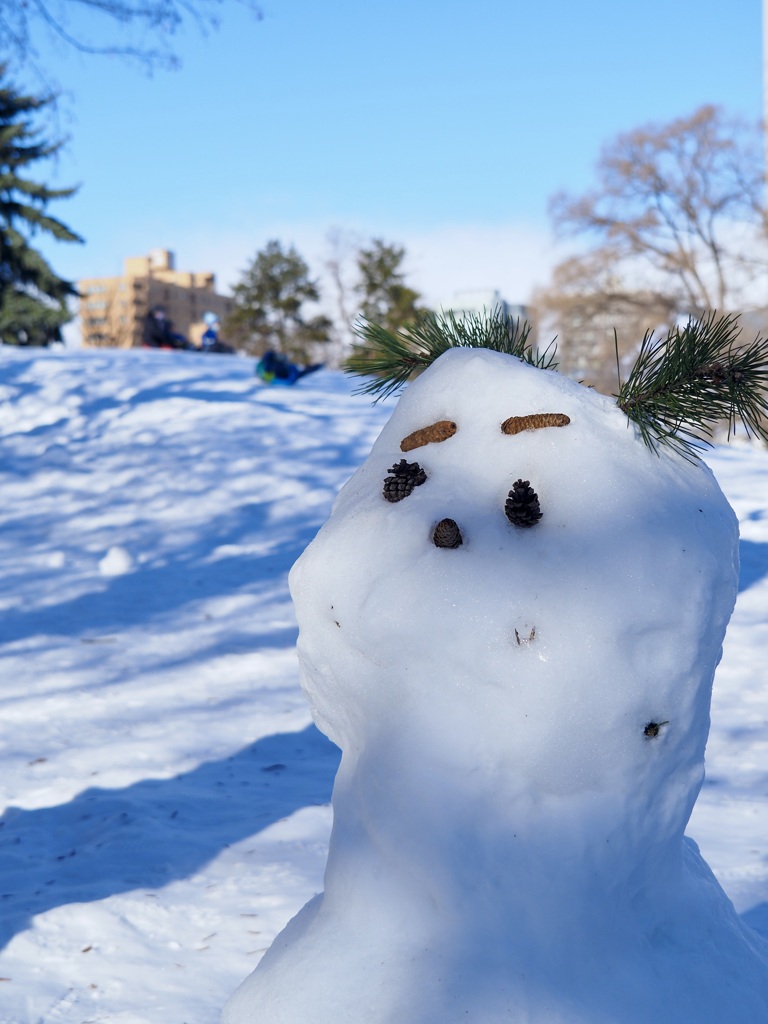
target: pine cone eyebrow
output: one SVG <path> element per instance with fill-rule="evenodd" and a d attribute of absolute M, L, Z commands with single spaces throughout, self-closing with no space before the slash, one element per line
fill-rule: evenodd
<path fill-rule="evenodd" d="M 456 433 L 457 427 L 455 422 L 448 420 L 441 420 L 417 430 L 406 436 L 401 442 L 400 447 L 401 451 L 406 452 L 430 443 L 438 443 L 446 440 Z"/>
<path fill-rule="evenodd" d="M 511 416 L 501 424 L 501 432 L 508 435 L 513 435 L 523 431 L 532 430 L 548 427 L 560 427 L 570 424 L 570 419 L 566 414 L 558 413 L 539 413 L 522 416 Z"/>

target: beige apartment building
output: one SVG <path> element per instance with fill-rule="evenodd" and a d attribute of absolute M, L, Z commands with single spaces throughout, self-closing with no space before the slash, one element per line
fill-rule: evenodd
<path fill-rule="evenodd" d="M 214 312 L 222 321 L 233 309 L 233 299 L 215 292 L 215 275 L 210 272 L 184 272 L 176 270 L 174 253 L 164 249 L 153 249 L 147 256 L 126 258 L 123 276 L 84 279 L 77 282 L 80 299 L 80 314 L 83 345 L 89 347 L 111 347 L 128 348 L 141 345 L 143 324 L 148 311 L 156 306 L 162 306 L 175 331 L 199 346 L 202 335 L 206 328 L 202 318 L 207 311 Z"/>

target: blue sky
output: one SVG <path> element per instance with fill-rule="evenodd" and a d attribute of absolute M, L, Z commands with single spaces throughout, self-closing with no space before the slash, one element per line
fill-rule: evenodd
<path fill-rule="evenodd" d="M 580 191 L 589 185 L 600 145 L 622 131 L 688 114 L 708 101 L 755 120 L 762 115 L 761 7 L 758 0 L 641 0 L 464 0 L 265 0 L 261 22 L 235 2 L 224 2 L 222 28 L 204 38 L 192 25 L 175 41 L 182 69 L 148 76 L 135 67 L 113 58 L 85 57 L 44 43 L 40 50 L 49 75 L 64 89 L 64 125 L 69 141 L 56 167 L 47 168 L 56 185 L 80 184 L 78 196 L 52 210 L 86 238 L 84 246 L 45 246 L 59 274 L 73 278 L 121 272 L 122 258 L 160 246 L 175 250 L 180 269 L 216 271 L 222 291 L 270 237 L 295 244 L 319 276 L 328 253 L 327 233 L 335 227 L 347 241 L 377 236 L 406 245 L 410 280 L 433 304 L 448 300 L 455 289 L 497 286 L 510 301 L 525 301 L 532 286 L 545 281 L 554 256 L 546 203 L 556 190 Z"/>

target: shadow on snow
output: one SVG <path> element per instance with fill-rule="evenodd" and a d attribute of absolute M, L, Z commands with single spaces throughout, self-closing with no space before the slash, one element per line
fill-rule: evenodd
<path fill-rule="evenodd" d="M 64 805 L 30 810 L 9 807 L 0 820 L 0 949 L 17 933 L 27 928 L 32 917 L 68 903 L 95 901 L 138 888 L 157 888 L 192 875 L 228 846 L 257 833 L 303 807 L 328 804 L 340 755 L 339 750 L 312 725 L 300 732 L 278 734 L 262 738 L 230 758 L 205 763 L 171 779 L 145 779 L 122 789 L 89 788 Z"/>
<path fill-rule="evenodd" d="M 741 914 L 742 920 L 765 938 L 768 939 L 768 902 L 764 902 Z"/>
<path fill-rule="evenodd" d="M 767 576 L 768 576 L 768 542 L 758 542 L 741 539 L 739 543 L 740 561 L 739 592 L 744 591 Z"/>
<path fill-rule="evenodd" d="M 272 602 L 279 596 L 287 596 L 286 576 L 290 567 L 312 538 L 321 522 L 310 519 L 300 525 L 293 521 L 281 529 L 267 529 L 268 503 L 251 502 L 225 511 L 210 523 L 209 530 L 175 551 L 163 552 L 156 562 L 136 566 L 124 575 L 109 577 L 93 574 L 89 590 L 55 602 L 35 607 L 10 607 L 0 623 L 0 644 L 14 643 L 32 637 L 58 635 L 70 637 L 85 633 L 131 629 L 176 614 L 185 606 L 205 599 L 249 593 L 257 600 Z M 12 541 L 23 549 L 34 533 L 37 524 L 33 521 L 20 524 Z M 9 575 L 0 582 L 0 595 L 12 594 L 16 581 Z M 50 570 L 39 570 L 41 586 L 50 588 Z M 242 545 L 259 541 L 260 550 L 244 552 L 237 549 Z M 214 544 L 220 548 L 231 545 L 233 550 L 213 558 Z M 295 630 L 284 641 L 289 644 L 295 642 Z M 254 623 L 254 641 L 259 630 Z"/>

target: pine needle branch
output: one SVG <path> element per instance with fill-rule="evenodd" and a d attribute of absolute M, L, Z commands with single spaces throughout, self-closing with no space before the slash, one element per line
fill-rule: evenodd
<path fill-rule="evenodd" d="M 360 340 L 343 367 L 346 373 L 367 378 L 356 392 L 375 395 L 377 400 L 387 397 L 402 388 L 412 376 L 418 375 L 447 350 L 453 348 L 484 348 L 515 356 L 532 365 L 545 369 L 555 368 L 555 345 L 554 341 L 540 354 L 529 342 L 531 327 L 527 322 L 507 316 L 497 308 L 490 313 L 457 315 L 450 311 L 439 314 L 429 314 L 393 332 L 375 323 L 362 319 L 354 326 Z"/>
<path fill-rule="evenodd" d="M 638 426 L 642 439 L 657 454 L 660 447 L 669 447 L 693 462 L 700 449 L 711 447 L 714 426 L 719 422 L 727 422 L 729 439 L 740 423 L 747 433 L 768 442 L 768 429 L 765 418 L 768 395 L 768 339 L 758 336 L 748 345 L 736 344 L 741 332 L 737 316 L 719 316 L 713 313 L 699 320 L 690 320 L 684 328 L 673 327 L 664 338 L 655 338 L 651 331 L 643 339 L 635 364 L 616 396 L 618 406 Z"/>

